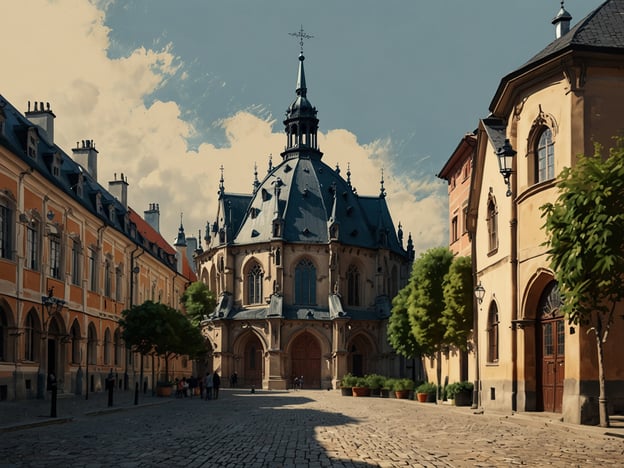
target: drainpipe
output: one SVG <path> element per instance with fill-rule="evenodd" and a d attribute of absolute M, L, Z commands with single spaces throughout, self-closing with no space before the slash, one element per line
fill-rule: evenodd
<path fill-rule="evenodd" d="M 477 409 L 481 407 L 480 371 L 479 350 L 479 314 L 481 311 L 481 305 L 477 299 L 475 293 L 472 294 L 473 302 L 473 342 L 476 366 L 473 387 L 473 399 L 471 409 Z M 476 255 L 477 253 L 475 236 L 471 233 L 469 233 L 471 244 L 473 287 L 474 288 L 478 283 L 476 263 Z"/>
<path fill-rule="evenodd" d="M 131 253 L 130 275 L 130 279 L 129 304 L 129 309 L 131 309 L 133 305 L 134 288 L 135 276 L 140 271 L 138 267 L 139 266 L 135 266 L 135 260 L 145 253 L 144 249 L 135 257 L 134 255 L 136 251 L 141 249 L 138 245 Z M 124 390 L 128 390 L 128 358 L 127 353 L 124 360 Z M 130 352 L 130 348 L 126 348 L 127 352 Z M 141 365 L 142 367 L 143 361 L 141 356 Z"/>
<path fill-rule="evenodd" d="M 518 327 L 517 323 L 518 317 L 518 259 L 517 236 L 517 163 L 517 157 L 513 159 L 513 174 L 516 176 L 511 178 L 512 189 L 511 204 L 510 236 L 511 244 L 511 282 L 512 286 L 511 297 L 511 325 L 512 341 L 511 345 L 512 349 L 512 411 L 517 411 L 518 389 Z"/>

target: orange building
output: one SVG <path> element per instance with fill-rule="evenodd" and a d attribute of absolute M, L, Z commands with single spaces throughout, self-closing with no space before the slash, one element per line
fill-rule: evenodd
<path fill-rule="evenodd" d="M 35 103 L 24 116 L 0 95 L 0 399 L 42 398 L 45 394 L 46 374 L 55 373 L 59 392 L 81 394 L 102 389 L 105 378 L 112 369 L 119 389 L 139 383 L 140 358 L 125 348 L 118 323 L 122 310 L 149 299 L 179 308 L 179 299 L 187 284 L 195 279 L 183 249 L 174 249 L 158 234 L 157 213 L 150 211 L 153 227 L 127 206 L 128 181 L 122 175 L 110 182 L 107 191 L 97 181 L 98 151 L 92 141 L 84 140 L 72 150 L 72 158 L 54 143 L 54 113 L 42 103 Z M 144 363 L 145 376 L 144 385 L 151 386 L 161 363 L 151 361 Z M 181 360 L 169 365 L 177 373 L 190 375 L 193 367 Z"/>

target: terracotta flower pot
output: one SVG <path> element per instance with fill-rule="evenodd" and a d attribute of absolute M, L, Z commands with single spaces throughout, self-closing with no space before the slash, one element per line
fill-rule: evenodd
<path fill-rule="evenodd" d="M 417 398 L 419 402 L 427 402 L 428 396 L 428 394 L 426 393 L 417 393 Z"/>
<path fill-rule="evenodd" d="M 370 396 L 370 388 L 366 387 L 353 387 L 352 389 L 352 393 L 354 397 L 366 397 Z"/>
<path fill-rule="evenodd" d="M 407 399 L 409 398 L 410 390 L 395 390 L 395 395 L 397 399 Z"/>

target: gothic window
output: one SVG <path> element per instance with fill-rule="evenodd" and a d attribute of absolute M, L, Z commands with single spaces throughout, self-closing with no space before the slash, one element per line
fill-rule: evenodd
<path fill-rule="evenodd" d="M 61 244 L 59 236 L 50 234 L 49 236 L 49 250 L 50 276 L 56 279 L 61 279 L 61 260 L 62 256 L 61 251 Z"/>
<path fill-rule="evenodd" d="M 497 363 L 499 359 L 499 318 L 498 309 L 495 302 L 492 302 L 488 312 L 487 333 L 487 362 L 492 363 Z"/>
<path fill-rule="evenodd" d="M 350 265 L 347 272 L 347 283 L 348 289 L 347 300 L 347 304 L 351 306 L 360 306 L 360 273 L 358 269 L 355 265 Z"/>
<path fill-rule="evenodd" d="M 247 304 L 258 304 L 262 303 L 263 294 L 262 290 L 263 282 L 263 272 L 262 268 L 260 264 L 255 261 L 247 273 Z"/>
<path fill-rule="evenodd" d="M 80 286 L 80 277 L 81 269 L 80 270 L 81 247 L 80 242 L 77 240 L 72 240 L 71 263 L 71 282 L 75 285 Z"/>
<path fill-rule="evenodd" d="M 316 269 L 313 263 L 308 259 L 302 259 L 297 265 L 295 269 L 295 303 L 301 305 L 316 305 Z"/>
<path fill-rule="evenodd" d="M 535 150 L 535 182 L 538 183 L 552 179 L 555 177 L 554 172 L 554 148 L 553 137 L 551 129 L 546 127 L 541 131 Z"/>
<path fill-rule="evenodd" d="M 122 350 L 121 333 L 119 329 L 117 329 L 114 334 L 114 340 L 113 344 L 114 348 L 114 365 L 118 367 L 121 363 Z"/>
<path fill-rule="evenodd" d="M 487 216 L 488 244 L 488 251 L 491 252 L 495 251 L 498 247 L 498 212 L 496 203 L 494 198 L 490 195 L 488 198 L 487 207 Z"/>
<path fill-rule="evenodd" d="M 39 266 L 39 223 L 33 220 L 27 225 L 26 248 L 26 267 L 32 270 L 38 270 Z"/>

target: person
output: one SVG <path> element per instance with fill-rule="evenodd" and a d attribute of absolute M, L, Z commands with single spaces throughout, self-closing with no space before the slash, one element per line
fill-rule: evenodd
<path fill-rule="evenodd" d="M 189 389 L 190 397 L 192 398 L 196 391 L 197 385 L 198 387 L 198 381 L 196 377 L 195 376 L 191 376 L 189 380 Z"/>
<path fill-rule="evenodd" d="M 217 371 L 215 371 L 213 375 L 213 396 L 215 400 L 218 399 L 220 383 L 220 377 Z"/>
<path fill-rule="evenodd" d="M 234 371 L 231 376 L 230 379 L 230 386 L 234 388 L 237 386 L 237 380 L 238 380 L 236 371 Z"/>
<path fill-rule="evenodd" d="M 212 399 L 212 393 L 214 384 L 213 381 L 213 377 L 211 372 L 207 372 L 205 377 L 204 380 L 204 388 L 205 386 L 206 394 L 205 399 L 208 400 Z"/>
<path fill-rule="evenodd" d="M 293 389 L 296 390 L 299 388 L 299 378 L 297 377 L 295 377 L 293 383 Z"/>
<path fill-rule="evenodd" d="M 305 377 L 301 376 L 299 378 L 299 389 L 302 389 L 303 387 L 304 378 Z"/>

